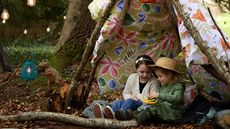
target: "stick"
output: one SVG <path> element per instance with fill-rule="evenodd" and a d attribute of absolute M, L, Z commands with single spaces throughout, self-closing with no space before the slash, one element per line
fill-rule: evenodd
<path fill-rule="evenodd" d="M 92 69 L 91 70 L 90 76 L 88 80 L 88 84 L 86 90 L 85 90 L 82 102 L 83 105 L 86 104 L 86 101 L 89 95 L 90 90 L 92 85 L 93 80 L 97 69 L 97 67 L 100 61 L 104 55 L 103 53 L 93 65 Z"/>
<path fill-rule="evenodd" d="M 60 122 L 68 124 L 77 125 L 86 127 L 90 127 L 109 128 L 125 128 L 129 127 L 138 126 L 137 121 L 133 120 L 127 121 L 120 121 L 116 120 L 99 118 L 93 119 L 94 118 L 89 119 L 67 114 L 60 113 L 44 112 L 25 112 L 15 115 L 0 115 L 0 119 L 4 121 L 35 121 L 39 120 L 48 121 L 53 121 Z"/>

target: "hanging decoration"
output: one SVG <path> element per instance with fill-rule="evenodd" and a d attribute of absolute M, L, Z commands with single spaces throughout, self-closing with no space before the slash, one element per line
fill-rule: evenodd
<path fill-rule="evenodd" d="M 9 19 L 9 14 L 7 9 L 3 9 L 3 11 L 1 15 L 1 17 L 4 21 L 5 20 Z"/>
<path fill-rule="evenodd" d="M 36 2 L 36 0 L 27 0 L 27 5 L 32 6 L 30 7 L 35 6 Z"/>
<path fill-rule="evenodd" d="M 28 54 L 28 58 L 26 59 L 22 65 L 21 78 L 23 80 L 34 80 L 37 76 L 37 69 L 36 64 L 34 58 L 34 54 L 35 56 L 34 52 L 29 52 Z"/>

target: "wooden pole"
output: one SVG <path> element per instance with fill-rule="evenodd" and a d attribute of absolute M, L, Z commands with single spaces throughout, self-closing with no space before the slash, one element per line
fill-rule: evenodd
<path fill-rule="evenodd" d="M 81 74 L 84 69 L 85 66 L 89 59 L 92 54 L 95 44 L 96 40 L 98 39 L 100 32 L 101 29 L 103 25 L 109 16 L 109 13 L 110 11 L 114 5 L 115 4 L 115 0 L 111 0 L 111 1 L 108 5 L 103 13 L 101 19 L 100 17 L 93 32 L 90 38 L 83 54 L 82 59 L 78 68 L 72 79 L 70 86 L 69 92 L 66 98 L 65 103 L 65 107 L 66 109 L 70 109 L 70 106 L 71 102 L 74 92 L 77 88 L 77 83 Z"/>
<path fill-rule="evenodd" d="M 199 33 L 193 24 L 188 14 L 183 11 L 183 7 L 178 0 L 170 0 L 167 2 L 170 2 L 174 7 L 178 13 L 181 17 L 184 22 L 185 27 L 189 30 L 188 31 L 195 41 L 200 49 L 207 57 L 215 69 L 219 74 L 223 76 L 223 78 L 227 83 L 228 86 L 230 86 L 230 73 L 223 68 L 227 66 L 224 64 L 221 65 L 215 54 L 211 50 L 207 45 L 207 42 L 203 40 Z M 224 65 L 226 66 L 221 66 Z"/>

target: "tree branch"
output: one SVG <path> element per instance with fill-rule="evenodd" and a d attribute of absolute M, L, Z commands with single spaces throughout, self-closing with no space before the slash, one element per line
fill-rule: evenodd
<path fill-rule="evenodd" d="M 68 124 L 77 125 L 87 127 L 91 127 L 110 128 L 125 128 L 129 127 L 138 126 L 137 121 L 133 120 L 127 121 L 120 121 L 116 120 L 99 118 L 95 119 L 92 118 L 90 119 L 80 117 L 66 114 L 61 113 L 43 112 L 25 112 L 20 114 L 14 115 L 0 115 L 0 119 L 4 121 L 33 121 L 40 120 L 51 121 L 62 122 Z"/>
<path fill-rule="evenodd" d="M 199 33 L 193 24 L 187 13 L 185 13 L 182 9 L 183 7 L 178 0 L 170 0 L 169 2 L 173 5 L 178 13 L 181 17 L 184 22 L 184 24 L 188 31 L 195 41 L 200 49 L 207 57 L 217 72 L 221 75 L 223 75 L 223 79 L 227 82 L 228 86 L 230 86 L 230 73 L 224 69 L 227 66 L 222 66 L 216 56 L 214 52 L 207 46 L 207 42 L 203 40 Z"/>

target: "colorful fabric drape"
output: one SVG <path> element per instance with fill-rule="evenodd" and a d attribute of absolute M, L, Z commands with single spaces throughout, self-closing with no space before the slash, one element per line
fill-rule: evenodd
<path fill-rule="evenodd" d="M 217 53 L 217 57 L 219 60 L 221 56 L 222 57 L 226 60 L 230 60 L 230 40 L 225 34 L 225 39 L 227 40 L 227 44 L 225 43 L 224 42 L 223 38 L 214 23 L 207 9 L 202 5 L 200 0 L 180 0 L 180 2 L 183 6 L 183 8 L 184 12 L 188 14 L 194 25 L 198 31 L 204 41 L 207 41 L 207 46 L 210 47 L 213 52 L 213 53 Z M 178 22 L 178 28 L 181 41 L 181 44 L 184 50 L 184 54 L 186 62 L 186 66 L 189 67 L 190 63 L 193 62 L 193 64 L 208 64 L 209 62 L 207 58 L 200 50 L 184 25 L 184 23 L 181 19 L 177 14 Z"/>
<path fill-rule="evenodd" d="M 121 21 L 119 16 L 124 4 L 124 0 L 118 0 L 116 4 L 112 10 L 112 13 L 105 23 L 101 31 L 101 34 L 96 44 L 94 54 L 94 59 L 97 55 L 97 52 L 103 49 L 106 53 L 105 57 L 100 61 L 98 68 L 97 75 L 97 79 L 100 89 L 104 92 L 109 90 L 113 90 L 124 86 L 127 78 L 129 74 L 135 72 L 135 60 L 138 55 L 146 54 L 150 56 L 155 60 L 161 56 L 167 56 L 173 58 L 181 51 L 177 32 L 174 25 L 171 17 L 167 8 L 166 3 L 161 1 L 157 1 L 154 3 L 142 3 L 138 0 L 131 0 L 130 5 L 124 17 L 124 21 Z"/>
<path fill-rule="evenodd" d="M 135 72 L 135 60 L 138 55 L 147 54 L 155 61 L 161 56 L 165 56 L 173 58 L 177 56 L 183 49 L 187 68 L 188 68 L 193 78 L 197 85 L 204 86 L 206 91 L 210 92 L 212 91 L 216 91 L 221 94 L 224 99 L 228 99 L 230 96 L 227 91 L 229 91 L 228 86 L 204 70 L 200 65 L 209 63 L 207 59 L 197 46 L 185 27 L 183 22 L 179 16 L 177 15 L 178 26 L 173 24 L 173 20 L 171 16 L 164 0 L 158 0 L 153 3 L 141 3 L 140 0 L 132 0 L 122 22 L 120 16 L 125 0 L 117 0 L 116 4 L 113 8 L 110 16 L 105 23 L 102 28 L 100 36 L 96 43 L 93 55 L 94 55 L 92 63 L 100 51 L 105 51 L 107 55 L 101 60 L 97 70 L 97 81 L 102 93 L 110 90 L 114 90 L 124 86 L 129 74 Z M 207 41 L 209 47 L 217 53 L 217 58 L 223 57 L 225 60 L 229 60 L 230 52 L 228 45 L 230 46 L 230 39 L 226 36 L 227 44 L 223 43 L 223 38 L 216 28 L 208 12 L 199 0 L 180 0 L 180 2 L 183 6 L 184 11 L 189 15 L 193 23 L 204 40 Z M 178 28 L 179 32 L 177 34 L 177 26 Z M 178 36 L 180 36 L 180 41 L 178 37 Z"/>
<path fill-rule="evenodd" d="M 209 93 L 213 91 L 215 91 L 219 93 L 225 101 L 226 100 L 230 98 L 229 92 L 230 94 L 230 87 L 228 86 L 224 83 L 213 76 L 200 66 L 200 64 L 209 64 L 209 62 L 207 58 L 200 50 L 184 25 L 184 23 L 181 19 L 177 14 L 178 22 L 178 28 L 182 46 L 186 63 L 186 65 L 190 72 L 196 84 L 200 86 L 203 86 L 205 90 Z M 207 45 L 212 49 L 213 53 L 216 52 L 217 54 L 216 56 L 219 60 L 221 56 L 223 58 L 227 61 L 230 60 L 230 40 L 225 34 L 225 38 L 227 41 L 227 45 L 224 41 L 223 38 L 214 23 L 207 9 L 202 5 L 200 0 L 180 0 L 180 2 L 183 6 L 184 11 L 189 14 L 189 16 L 204 41 L 207 41 Z"/>

